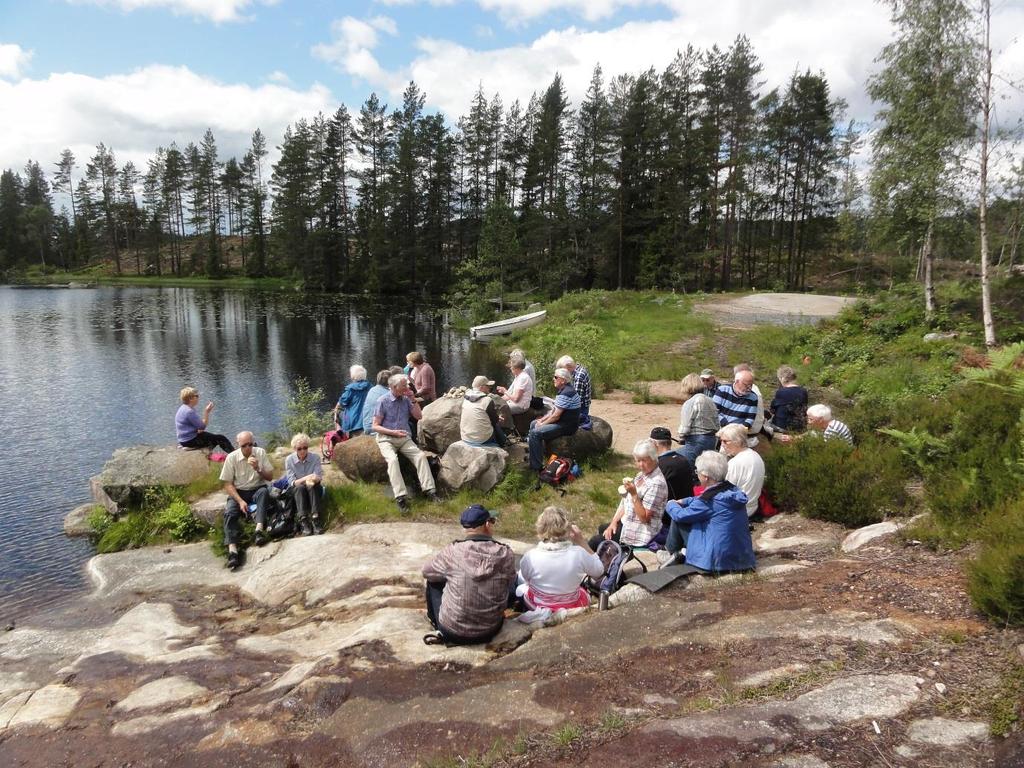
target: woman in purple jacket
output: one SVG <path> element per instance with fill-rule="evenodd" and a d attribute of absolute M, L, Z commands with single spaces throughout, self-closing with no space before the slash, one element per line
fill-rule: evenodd
<path fill-rule="evenodd" d="M 212 402 L 208 402 L 201 417 L 195 409 L 199 401 L 199 391 L 192 387 L 184 387 L 180 393 L 181 404 L 175 416 L 175 424 L 178 443 L 181 447 L 193 449 L 219 447 L 225 454 L 233 452 L 233 446 L 227 437 L 207 431 L 210 414 L 214 406 Z"/>

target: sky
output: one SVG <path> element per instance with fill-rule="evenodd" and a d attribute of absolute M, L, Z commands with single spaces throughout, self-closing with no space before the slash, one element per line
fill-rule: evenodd
<path fill-rule="evenodd" d="M 332 2 L 325 0 L 0 0 L 0 168 L 20 169 L 32 158 L 50 173 L 63 147 L 71 148 L 82 167 L 100 141 L 112 148 L 119 164 L 131 159 L 142 170 L 156 147 L 197 141 L 211 127 L 222 159 L 243 154 L 258 126 L 274 148 L 288 124 L 345 105 L 355 114 L 372 91 L 394 106 L 411 78 L 426 94 L 428 111 L 442 111 L 452 123 L 468 110 L 471 98 L 480 86 L 488 96 L 500 93 L 505 106 L 544 90 L 558 72 L 574 105 L 578 104 L 598 63 L 608 79 L 617 74 L 664 68 L 680 48 L 728 47 L 739 34 L 747 35 L 763 65 L 761 94 L 784 84 L 795 71 L 823 71 L 835 95 L 849 104 L 847 117 L 868 124 L 877 110 L 864 91 L 878 54 L 892 36 L 887 5 L 873 0 L 411 0 Z M 996 0 L 993 4 L 996 69 L 1018 79 L 1024 76 L 1024 44 L 1013 36 L 1024 29 L 1024 0 Z M 1005 117 L 1020 113 L 1021 92 L 1008 88 L 1008 100 L 999 103 Z"/>

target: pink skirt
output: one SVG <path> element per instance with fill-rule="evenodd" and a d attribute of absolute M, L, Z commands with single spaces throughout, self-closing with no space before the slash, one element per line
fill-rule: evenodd
<path fill-rule="evenodd" d="M 554 598 L 542 594 L 538 595 L 528 588 L 524 596 L 525 601 L 530 608 L 547 608 L 552 610 L 588 607 L 590 603 L 590 596 L 585 588 L 580 587 L 575 597 L 567 599 L 561 595 Z"/>

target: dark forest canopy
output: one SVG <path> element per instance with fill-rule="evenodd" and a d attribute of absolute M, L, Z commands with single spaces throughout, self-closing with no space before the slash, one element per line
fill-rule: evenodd
<path fill-rule="evenodd" d="M 863 248 L 865 219 L 855 211 L 862 195 L 852 163 L 859 139 L 822 73 L 795 72 L 784 87 L 763 93 L 762 67 L 745 36 L 726 49 L 682 50 L 666 69 L 606 78 L 597 66 L 581 104 L 570 105 L 560 75 L 523 105 L 478 91 L 467 112 L 456 120 L 424 110 L 426 96 L 410 82 L 399 105 L 390 106 L 373 93 L 355 114 L 342 105 L 333 113 L 299 120 L 283 132 L 278 163 L 268 168 L 266 139 L 257 128 L 245 156 L 222 159 L 210 130 L 197 143 L 157 148 L 145 169 L 118 165 L 113 151 L 101 143 L 83 166 L 65 149 L 48 178 L 37 161 L 0 177 L 0 271 L 34 264 L 71 269 L 105 257 L 122 273 L 219 276 L 240 269 L 251 276 L 292 275 L 324 290 L 459 297 L 533 289 L 550 294 L 577 288 L 803 288 L 810 261 Z M 53 211 L 53 192 L 61 192 L 72 208 Z"/>

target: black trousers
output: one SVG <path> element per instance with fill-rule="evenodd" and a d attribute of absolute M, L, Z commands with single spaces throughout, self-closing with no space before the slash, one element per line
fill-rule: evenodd
<path fill-rule="evenodd" d="M 467 645 L 485 643 L 489 641 L 500 632 L 504 622 L 499 622 L 492 632 L 476 637 L 468 637 L 460 635 L 445 628 L 438 619 L 441 607 L 443 592 L 447 582 L 431 582 L 426 582 L 425 594 L 428 618 L 434 628 L 440 632 L 447 643 L 457 645 Z M 515 599 L 515 583 L 510 587 L 509 606 L 512 606 Z"/>
<path fill-rule="evenodd" d="M 188 448 L 207 448 L 218 447 L 226 453 L 231 453 L 234 449 L 229 439 L 225 436 L 204 431 L 197 434 L 193 439 L 179 444 L 183 447 Z"/>

